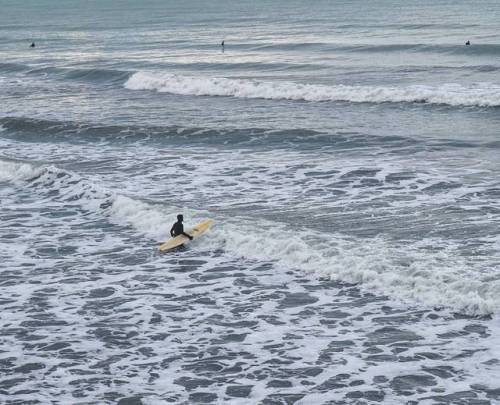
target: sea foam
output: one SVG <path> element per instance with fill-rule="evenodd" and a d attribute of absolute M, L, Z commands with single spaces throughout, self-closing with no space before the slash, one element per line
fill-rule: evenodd
<path fill-rule="evenodd" d="M 241 218 L 215 216 L 216 223 L 208 238 L 192 242 L 192 249 L 207 251 L 223 251 L 230 257 L 275 263 L 276 271 L 299 270 L 322 277 L 358 284 L 366 290 L 384 294 L 397 299 L 422 303 L 428 306 L 444 306 L 472 315 L 495 313 L 500 309 L 500 280 L 481 273 L 464 258 L 456 254 L 456 247 L 450 245 L 439 250 L 428 248 L 430 243 L 434 246 L 445 246 L 440 240 L 417 243 L 410 245 L 397 245 L 383 238 L 361 239 L 339 234 L 320 234 L 312 230 L 296 230 L 274 221 L 257 220 L 252 221 Z M 62 204 L 72 203 L 81 205 L 85 209 L 112 222 L 132 227 L 146 237 L 143 243 L 155 245 L 152 240 L 158 243 L 167 236 L 167 229 L 179 211 L 179 207 L 142 201 L 105 188 L 91 180 L 74 173 L 52 166 L 35 167 L 28 163 L 0 160 L 0 179 L 31 187 L 33 191 Z M 192 224 L 213 214 L 182 208 Z"/>
<path fill-rule="evenodd" d="M 150 73 L 141 71 L 133 74 L 124 84 L 127 89 L 134 90 L 150 90 L 181 95 L 204 96 L 220 96 L 255 99 L 291 100 L 317 102 L 334 101 L 361 103 L 381 103 L 385 102 L 398 103 L 418 103 L 441 104 L 453 106 L 468 106 L 491 107 L 500 106 L 500 86 L 487 83 L 481 83 L 468 86 L 457 84 L 443 84 L 438 86 L 424 85 L 415 85 L 403 87 L 329 85 L 305 84 L 281 81 L 274 82 L 254 80 L 211 77 L 199 77 L 169 74 Z"/>

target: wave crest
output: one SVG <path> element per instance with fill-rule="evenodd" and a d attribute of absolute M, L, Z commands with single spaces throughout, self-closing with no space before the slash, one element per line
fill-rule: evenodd
<path fill-rule="evenodd" d="M 331 101 L 361 103 L 422 103 L 458 106 L 500 107 L 500 86 L 486 83 L 477 84 L 466 87 L 458 84 L 444 84 L 439 86 L 417 85 L 402 87 L 328 85 L 304 84 L 289 82 L 272 82 L 244 79 L 212 78 L 142 72 L 135 72 L 123 85 L 130 90 L 149 90 L 181 95 L 202 96 L 220 96 L 253 99 L 289 100 L 317 102 Z"/>

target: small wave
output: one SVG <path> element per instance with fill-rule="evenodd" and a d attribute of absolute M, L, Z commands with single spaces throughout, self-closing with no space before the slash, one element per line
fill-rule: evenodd
<path fill-rule="evenodd" d="M 150 90 L 180 95 L 203 96 L 219 96 L 254 99 L 288 100 L 318 102 L 332 101 L 360 103 L 422 103 L 461 106 L 493 107 L 500 106 L 500 86 L 486 83 L 473 85 L 467 87 L 457 84 L 445 84 L 440 86 L 418 85 L 403 87 L 359 86 L 335 85 L 331 86 L 288 82 L 272 82 L 253 80 L 239 79 L 195 77 L 171 74 L 158 74 L 143 72 L 137 72 L 130 77 L 124 85 L 129 90 Z"/>
<path fill-rule="evenodd" d="M 296 269 L 322 277 L 358 284 L 364 289 L 388 295 L 394 298 L 420 302 L 428 306 L 444 306 L 472 315 L 482 315 L 498 311 L 500 307 L 500 279 L 481 273 L 456 252 L 453 246 L 437 250 L 440 241 L 427 240 L 411 245 L 398 245 L 380 238 L 365 239 L 349 238 L 340 234 L 319 234 L 311 230 L 297 230 L 276 222 L 260 220 L 256 222 L 234 217 L 230 218 L 216 217 L 217 225 L 211 232 L 211 237 L 205 239 L 203 245 L 194 243 L 192 248 L 207 251 L 223 251 L 232 257 L 276 263 L 276 271 Z M 47 199 L 65 204 L 75 204 L 96 215 L 107 217 L 111 222 L 132 227 L 138 232 L 157 242 L 166 237 L 166 225 L 172 222 L 179 211 L 178 207 L 143 201 L 103 188 L 94 182 L 70 171 L 51 166 L 36 166 L 30 163 L 0 159 L 0 180 L 13 182 L 22 187 L 29 188 Z M 198 212 L 183 208 L 192 223 L 208 216 L 206 212 Z"/>
<path fill-rule="evenodd" d="M 36 66 L 27 64 L 13 63 L 4 63 L 0 63 L 0 72 L 13 73 L 24 73 L 28 75 L 52 75 L 57 78 L 61 78 L 65 80 L 69 80 L 80 81 L 104 83 L 106 82 L 115 83 L 121 83 L 129 77 L 131 72 L 125 70 L 94 68 L 67 68 L 52 66 Z"/>
<path fill-rule="evenodd" d="M 448 52 L 454 54 L 466 55 L 485 56 L 500 56 L 500 44 L 474 44 L 474 43 L 470 46 L 459 45 L 457 46 L 450 46 L 446 47 Z"/>
<path fill-rule="evenodd" d="M 500 55 L 500 45 L 496 44 L 474 44 L 471 46 L 466 46 L 463 44 L 433 44 L 411 43 L 404 43 L 400 44 L 370 44 L 348 45 L 346 46 L 340 45 L 334 49 L 346 52 L 379 53 L 390 53 L 394 52 L 398 53 L 402 52 L 423 53 L 461 55 L 490 56 Z"/>
<path fill-rule="evenodd" d="M 72 68 L 61 68 L 48 66 L 50 67 L 38 67 L 30 69 L 27 73 L 32 75 L 47 74 L 51 74 L 57 77 L 67 80 L 101 83 L 121 83 L 130 76 L 130 72 L 126 71 L 110 69 L 98 69 L 94 68 L 84 69 L 80 68 L 76 69 Z"/>
<path fill-rule="evenodd" d="M 327 52 L 336 54 L 341 53 L 353 54 L 360 53 L 374 53 L 378 54 L 382 53 L 386 54 L 407 52 L 408 53 L 415 53 L 438 54 L 445 55 L 449 54 L 483 56 L 493 56 L 500 55 L 500 44 L 475 44 L 466 47 L 464 43 L 457 44 L 421 43 L 369 43 L 347 44 L 328 42 L 285 42 L 283 43 L 255 43 L 249 44 L 241 43 L 231 45 L 232 49 L 237 49 L 264 52 L 302 52 L 323 53 Z M 206 44 L 207 47 L 213 47 L 213 45 Z"/>
<path fill-rule="evenodd" d="M 126 71 L 111 69 L 69 69 L 64 72 L 65 77 L 68 79 L 77 80 L 81 80 L 93 82 L 121 82 L 126 79 L 130 76 L 130 72 Z"/>

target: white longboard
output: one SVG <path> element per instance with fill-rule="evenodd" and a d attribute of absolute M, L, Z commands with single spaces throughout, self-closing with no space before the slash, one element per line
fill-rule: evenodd
<path fill-rule="evenodd" d="M 165 252 L 180 246 L 189 241 L 189 238 L 184 235 L 179 235 L 167 241 L 160 245 L 159 250 Z M 191 229 L 184 232 L 190 235 L 194 238 L 196 238 L 204 233 L 211 227 L 214 222 L 212 219 L 208 219 L 198 224 Z"/>

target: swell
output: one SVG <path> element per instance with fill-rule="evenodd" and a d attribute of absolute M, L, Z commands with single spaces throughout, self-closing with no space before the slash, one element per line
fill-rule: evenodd
<path fill-rule="evenodd" d="M 32 75 L 47 74 L 54 75 L 61 79 L 66 80 L 84 81 L 96 83 L 104 83 L 117 84 L 122 82 L 130 76 L 130 72 L 126 71 L 110 69 L 99 69 L 97 68 L 81 69 L 61 68 L 53 67 L 45 67 L 41 68 L 35 68 L 25 72 Z"/>
<path fill-rule="evenodd" d="M 11 73 L 23 73 L 27 75 L 50 75 L 63 80 L 68 80 L 83 81 L 99 83 L 123 83 L 131 75 L 130 71 L 114 69 L 90 68 L 67 68 L 52 66 L 35 66 L 17 63 L 4 63 L 0 63 L 0 72 Z"/>
<path fill-rule="evenodd" d="M 437 252 L 427 247 L 433 241 L 427 240 L 422 243 L 397 245 L 379 238 L 364 239 L 348 237 L 336 233 L 320 234 L 308 229 L 296 229 L 278 222 L 256 219 L 251 221 L 236 217 L 215 216 L 216 225 L 210 235 L 200 244 L 194 243 L 192 248 L 199 250 L 202 255 L 220 251 L 232 257 L 275 263 L 276 271 L 291 269 L 303 271 L 314 275 L 357 284 L 368 291 L 376 292 L 400 299 L 420 302 L 427 306 L 444 306 L 471 315 L 482 315 L 498 311 L 500 307 L 500 280 L 488 274 L 483 275 L 457 255 L 453 249 Z M 92 214 L 120 225 L 129 226 L 144 237 L 144 244 L 153 245 L 165 238 L 166 224 L 172 223 L 179 208 L 165 203 L 140 200 L 100 186 L 97 182 L 61 168 L 0 158 L 0 182 L 7 181 L 33 193 L 35 198 L 50 201 L 52 208 L 56 202 L 65 207 L 72 205 L 81 207 L 85 215 Z M 185 215 L 194 223 L 213 214 L 184 208 Z"/>
<path fill-rule="evenodd" d="M 421 53 L 441 55 L 463 55 L 486 56 L 496 56 L 500 55 L 500 44 L 477 44 L 473 43 L 470 47 L 463 44 L 439 44 L 409 43 L 365 44 L 361 43 L 357 44 L 349 45 L 339 43 L 321 42 L 287 42 L 285 43 L 241 43 L 228 45 L 228 49 L 241 51 L 306 52 L 315 52 L 346 53 L 350 54 L 363 53 L 400 53 L 404 52 L 413 53 Z M 194 48 L 209 49 L 213 49 L 213 44 L 207 44 L 203 46 L 191 46 Z"/>
<path fill-rule="evenodd" d="M 354 132 L 341 131 L 329 133 L 305 129 L 238 128 L 234 129 L 223 129 L 171 126 L 154 126 L 108 125 L 17 117 L 0 118 L 0 137 L 23 142 L 126 143 L 142 142 L 147 143 L 191 145 L 217 145 L 259 148 L 290 148 L 297 147 L 303 150 L 315 150 L 322 147 L 344 150 L 379 147 L 395 150 L 403 154 L 405 149 L 412 153 L 421 148 L 473 148 L 486 147 L 492 149 L 500 148 L 500 143 L 496 142 L 490 143 L 441 139 L 433 139 L 427 142 L 409 137 L 391 135 L 375 136 Z"/>
<path fill-rule="evenodd" d="M 334 85 L 321 85 L 279 81 L 266 81 L 243 79 L 234 79 L 218 77 L 206 77 L 144 72 L 136 72 L 123 85 L 130 90 L 144 90 L 189 96 L 203 96 L 232 97 L 246 99 L 261 99 L 318 102 L 384 103 L 422 103 L 436 105 L 487 107 L 500 107 L 500 86 L 489 83 L 475 84 L 468 86 L 453 83 L 438 85 L 415 85 L 403 87 Z"/>
<path fill-rule="evenodd" d="M 446 55 L 464 55 L 487 56 L 495 56 L 500 55 L 500 44 L 474 44 L 470 46 L 466 46 L 462 44 L 457 45 L 453 44 L 435 45 L 437 44 L 413 44 L 390 44 L 368 45 L 341 46 L 336 49 L 348 52 L 379 53 L 399 53 L 403 52 L 424 53 Z"/>
<path fill-rule="evenodd" d="M 381 43 L 377 44 L 361 43 L 349 45 L 340 43 L 326 42 L 291 42 L 274 43 L 270 42 L 243 42 L 227 43 L 227 51 L 249 52 L 247 51 L 278 52 L 304 52 L 359 53 L 399 53 L 403 52 L 414 53 L 424 53 L 442 55 L 452 54 L 457 55 L 494 56 L 500 55 L 500 44 L 491 43 L 487 44 L 475 43 L 468 47 L 463 43 L 458 44 L 414 43 Z M 212 43 L 182 44 L 181 48 L 193 50 L 214 50 L 218 48 Z"/>

